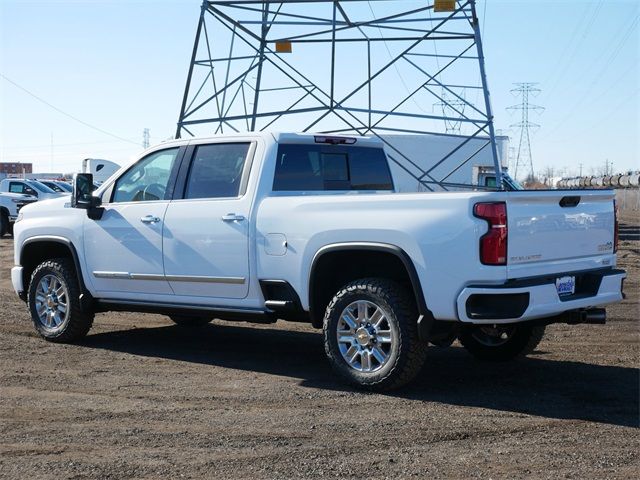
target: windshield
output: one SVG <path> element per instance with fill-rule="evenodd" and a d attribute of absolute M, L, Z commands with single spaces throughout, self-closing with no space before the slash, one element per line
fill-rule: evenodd
<path fill-rule="evenodd" d="M 66 191 L 61 188 L 63 187 L 58 186 L 56 183 L 47 181 L 41 181 L 39 182 L 50 188 L 56 192 L 64 192 Z"/>
<path fill-rule="evenodd" d="M 57 182 L 56 185 L 62 190 L 60 191 L 72 192 L 72 187 L 70 184 L 63 182 Z"/>
<path fill-rule="evenodd" d="M 36 181 L 27 181 L 26 183 L 33 188 L 41 192 L 46 193 L 51 193 L 55 194 L 56 193 L 54 190 L 40 182 Z"/>

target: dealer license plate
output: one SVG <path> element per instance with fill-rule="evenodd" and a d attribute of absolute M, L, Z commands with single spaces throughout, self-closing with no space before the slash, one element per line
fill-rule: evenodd
<path fill-rule="evenodd" d="M 564 276 L 556 279 L 556 286 L 558 294 L 561 296 L 571 295 L 575 293 L 575 276 Z"/>

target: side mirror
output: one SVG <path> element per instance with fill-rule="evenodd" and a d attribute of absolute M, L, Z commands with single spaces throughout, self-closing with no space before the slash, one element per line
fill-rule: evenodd
<path fill-rule="evenodd" d="M 92 196 L 94 190 L 93 181 L 93 175 L 86 173 L 80 173 L 78 174 L 74 174 L 73 181 L 73 188 L 71 198 L 71 204 L 72 208 L 77 208 L 89 210 L 100 206 L 101 202 L 100 198 Z"/>

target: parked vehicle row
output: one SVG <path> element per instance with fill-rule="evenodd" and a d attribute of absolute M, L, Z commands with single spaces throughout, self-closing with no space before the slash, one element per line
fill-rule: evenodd
<path fill-rule="evenodd" d="M 269 323 L 281 319 L 305 322 L 323 330 L 326 356 L 338 375 L 362 387 L 376 390 L 396 388 L 410 381 L 424 365 L 427 343 L 448 346 L 457 338 L 470 353 L 485 360 L 509 360 L 534 351 L 548 323 L 605 323 L 604 305 L 621 301 L 625 272 L 616 268 L 617 226 L 612 190 L 530 191 L 480 191 L 433 193 L 397 193 L 382 143 L 374 138 L 287 134 L 251 133 L 203 139 L 178 140 L 152 148 L 93 192 L 91 174 L 77 174 L 72 195 L 23 207 L 15 227 L 15 265 L 10 272 L 14 289 L 27 304 L 35 329 L 47 341 L 73 342 L 89 333 L 95 312 L 117 310 L 163 313 L 179 324 L 202 324 L 214 318 Z"/>

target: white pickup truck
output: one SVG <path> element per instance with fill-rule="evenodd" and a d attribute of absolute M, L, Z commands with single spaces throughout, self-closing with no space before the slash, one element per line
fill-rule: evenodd
<path fill-rule="evenodd" d="M 432 193 L 396 193 L 382 144 L 377 139 L 291 134 L 252 133 L 203 139 L 180 140 L 152 148 L 93 192 L 91 175 L 76 175 L 73 195 L 24 207 L 15 228 L 15 264 L 11 273 L 15 290 L 27 304 L 36 329 L 47 341 L 70 342 L 87 335 L 96 312 L 116 310 L 164 313 L 180 325 L 197 325 L 215 318 L 256 322 L 303 321 L 323 330 L 326 353 L 336 372 L 353 383 L 369 389 L 391 389 L 409 382 L 424 364 L 427 344 L 449 345 L 457 338 L 467 350 L 481 359 L 506 360 L 532 352 L 549 323 L 605 323 L 604 305 L 621 301 L 624 271 L 616 269 L 616 218 L 612 191 L 487 191 Z"/>
<path fill-rule="evenodd" d="M 0 192 L 0 237 L 12 233 L 14 223 L 21 208 L 30 203 L 37 201 L 37 198 L 25 194 L 11 193 L 6 193 Z"/>

